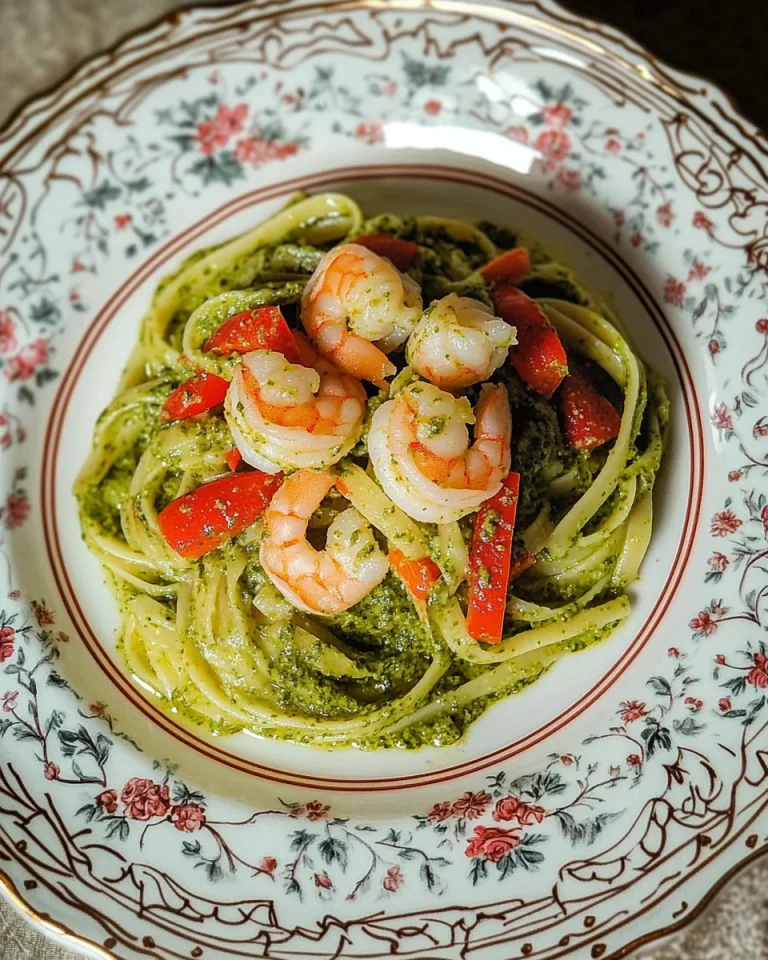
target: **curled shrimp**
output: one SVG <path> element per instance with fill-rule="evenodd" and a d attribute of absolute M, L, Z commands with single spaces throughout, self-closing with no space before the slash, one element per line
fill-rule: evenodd
<path fill-rule="evenodd" d="M 327 355 L 341 369 L 354 376 L 384 387 L 386 378 L 395 374 L 396 368 L 385 355 L 405 342 L 421 315 L 422 306 L 419 287 L 408 277 L 402 274 L 387 260 L 360 245 L 345 244 L 331 250 L 320 263 L 306 286 L 302 300 L 301 317 L 304 327 L 322 354 Z"/>
<path fill-rule="evenodd" d="M 366 596 L 386 575 L 389 564 L 375 539 L 370 525 L 353 506 L 336 515 L 328 528 L 325 550 L 318 551 L 305 539 L 309 520 L 337 479 L 331 473 L 300 470 L 287 478 L 270 503 L 262 517 L 266 534 L 260 546 L 260 562 L 272 583 L 290 603 L 299 609 L 312 614 L 331 615 L 343 612 Z"/>
<path fill-rule="evenodd" d="M 507 390 L 501 385 L 484 385 L 473 414 L 468 398 L 457 398 L 430 383 L 418 382 L 408 386 L 393 399 L 381 405 L 374 414 L 368 440 L 369 454 L 376 477 L 390 498 L 414 519 L 437 523 L 452 522 L 478 509 L 482 502 L 497 493 L 510 467 L 511 418 Z M 470 444 L 467 424 L 474 424 L 474 441 Z"/>
<path fill-rule="evenodd" d="M 325 358 L 320 356 L 300 334 L 297 338 L 301 364 L 290 363 L 282 353 L 261 349 L 246 354 L 235 367 L 225 403 L 225 416 L 240 454 L 249 465 L 270 473 L 309 467 L 323 468 L 335 463 L 348 453 L 361 434 L 366 405 L 366 393 L 360 381 L 341 372 Z"/>
<path fill-rule="evenodd" d="M 421 376 L 444 389 L 452 390 L 487 380 L 505 361 L 509 346 L 517 342 L 515 328 L 493 314 L 479 301 L 452 293 L 438 301 L 434 301 L 425 312 L 407 341 L 406 360 Z"/>

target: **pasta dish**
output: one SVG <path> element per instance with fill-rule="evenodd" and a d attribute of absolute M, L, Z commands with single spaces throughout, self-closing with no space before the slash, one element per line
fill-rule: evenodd
<path fill-rule="evenodd" d="M 653 484 L 660 462 L 669 408 L 663 384 L 636 355 L 613 312 L 566 267 L 508 227 L 434 216 L 364 215 L 351 197 L 336 192 L 297 196 L 268 220 L 221 244 L 196 251 L 158 285 L 115 397 L 96 423 L 92 450 L 75 484 L 85 541 L 107 571 L 123 616 L 119 645 L 131 675 L 165 710 L 223 735 L 242 731 L 314 745 L 411 748 L 455 743 L 491 704 L 532 684 L 558 659 L 604 639 L 629 613 L 628 585 L 636 579 L 651 536 Z"/>

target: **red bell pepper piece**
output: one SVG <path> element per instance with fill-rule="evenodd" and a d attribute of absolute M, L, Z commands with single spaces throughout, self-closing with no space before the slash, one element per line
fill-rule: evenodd
<path fill-rule="evenodd" d="M 237 448 L 232 448 L 225 456 L 225 461 L 230 470 L 234 472 L 242 461 L 242 456 Z"/>
<path fill-rule="evenodd" d="M 470 568 L 467 619 L 467 631 L 474 640 L 495 644 L 501 641 L 506 604 L 512 553 L 512 544 L 519 492 L 520 474 L 511 471 L 504 480 L 501 490 L 482 504 L 476 516 L 470 554 Z"/>
<path fill-rule="evenodd" d="M 509 578 L 510 583 L 536 562 L 536 556 L 525 548 L 519 553 L 514 555 L 511 560 Z"/>
<path fill-rule="evenodd" d="M 559 393 L 563 418 L 564 431 L 568 444 L 577 450 L 590 451 L 617 437 L 620 429 L 621 417 L 611 403 L 597 391 L 590 381 L 580 371 L 573 371 L 564 380 Z"/>
<path fill-rule="evenodd" d="M 484 279 L 490 283 L 499 284 L 515 284 L 530 271 L 530 257 L 528 249 L 524 247 L 519 247 L 504 252 L 481 268 L 480 272 Z"/>
<path fill-rule="evenodd" d="M 528 386 L 549 400 L 568 372 L 567 356 L 557 333 L 543 312 L 532 299 L 515 287 L 507 284 L 497 287 L 494 296 L 495 308 L 500 317 L 517 328 L 518 343 L 510 348 L 509 358 L 520 377 Z"/>
<path fill-rule="evenodd" d="M 214 374 L 203 371 L 183 383 L 170 394 L 166 400 L 160 414 L 160 419 L 166 422 L 186 419 L 200 414 L 223 403 L 229 386 L 228 381 Z"/>
<path fill-rule="evenodd" d="M 418 245 L 414 242 L 401 239 L 397 237 L 385 234 L 368 234 L 355 239 L 354 243 L 365 247 L 380 256 L 389 259 L 396 268 L 402 272 L 407 271 L 414 263 L 419 251 Z"/>
<path fill-rule="evenodd" d="M 417 559 L 408 559 L 400 549 L 393 549 L 388 554 L 388 559 L 395 572 L 404 582 L 416 599 L 422 601 L 426 600 L 434 583 L 439 579 L 441 575 L 439 567 L 428 555 Z"/>
<path fill-rule="evenodd" d="M 234 353 L 244 354 L 254 350 L 265 349 L 283 353 L 290 362 L 299 363 L 299 354 L 293 334 L 278 306 L 265 306 L 240 313 L 226 320 L 210 337 L 203 348 L 205 352 L 212 352 L 218 355 L 228 355 Z"/>
<path fill-rule="evenodd" d="M 211 481 L 172 501 L 158 515 L 158 526 L 169 546 L 185 558 L 195 560 L 242 532 L 258 518 L 282 483 L 283 474 L 271 475 L 255 470 L 230 475 Z"/>

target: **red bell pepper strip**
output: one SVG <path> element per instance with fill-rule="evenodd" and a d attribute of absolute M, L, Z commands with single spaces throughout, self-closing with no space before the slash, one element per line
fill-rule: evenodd
<path fill-rule="evenodd" d="M 204 346 L 204 351 L 222 355 L 228 355 L 234 353 L 244 354 L 254 350 L 265 349 L 283 353 L 290 362 L 299 363 L 299 353 L 293 335 L 278 306 L 266 306 L 240 313 L 229 318 L 213 333 Z"/>
<path fill-rule="evenodd" d="M 590 381 L 580 371 L 573 371 L 565 378 L 559 392 L 565 436 L 569 445 L 580 451 L 590 451 L 617 437 L 620 429 L 621 419 L 619 414 L 611 403 L 597 391 Z"/>
<path fill-rule="evenodd" d="M 187 419 L 205 412 L 223 403 L 229 386 L 228 381 L 214 374 L 203 371 L 183 383 L 172 392 L 166 400 L 160 414 L 160 419 L 166 422 Z"/>
<path fill-rule="evenodd" d="M 388 554 L 388 559 L 396 574 L 400 577 L 417 600 L 426 601 L 433 585 L 440 578 L 441 574 L 439 567 L 428 555 L 417 559 L 408 559 L 400 549 L 393 549 Z"/>
<path fill-rule="evenodd" d="M 494 296 L 495 309 L 500 317 L 517 328 L 517 344 L 510 348 L 509 358 L 520 377 L 528 386 L 549 400 L 568 372 L 567 356 L 557 333 L 543 312 L 532 299 L 515 287 L 507 284 L 497 287 Z"/>
<path fill-rule="evenodd" d="M 237 448 L 232 448 L 225 456 L 225 461 L 232 472 L 235 472 L 242 461 L 242 456 Z"/>
<path fill-rule="evenodd" d="M 386 234 L 369 234 L 356 238 L 353 242 L 365 247 L 380 256 L 389 259 L 396 268 L 402 272 L 407 271 L 414 263 L 418 255 L 419 249 L 417 243 Z"/>
<path fill-rule="evenodd" d="M 271 475 L 256 470 L 225 476 L 207 483 L 172 501 L 158 515 L 158 526 L 168 545 L 186 559 L 196 560 L 245 530 L 260 516 L 283 481 L 283 474 Z"/>
<path fill-rule="evenodd" d="M 487 282 L 497 284 L 515 284 L 530 271 L 530 257 L 528 249 L 524 247 L 519 247 L 504 252 L 481 268 L 480 273 Z"/>
<path fill-rule="evenodd" d="M 467 632 L 474 640 L 493 644 L 501 642 L 512 556 L 512 544 L 519 492 L 520 474 L 511 471 L 504 480 L 501 490 L 482 504 L 476 516 L 470 554 L 470 568 L 467 619 Z"/>

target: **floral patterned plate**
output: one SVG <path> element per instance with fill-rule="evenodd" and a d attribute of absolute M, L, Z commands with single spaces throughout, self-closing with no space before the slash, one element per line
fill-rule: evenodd
<path fill-rule="evenodd" d="M 548 2 L 472 3 L 466 0 L 273 2 L 191 9 L 157 24 L 82 67 L 56 90 L 24 107 L 0 137 L 0 446 L 3 486 L 0 651 L 0 887 L 9 899 L 59 941 L 100 958 L 356 957 L 614 958 L 691 920 L 722 881 L 764 849 L 768 832 L 767 694 L 768 560 L 768 144 L 715 89 L 658 64 L 613 30 L 574 19 Z M 158 714 L 125 678 L 115 651 L 116 613 L 97 564 L 81 543 L 70 486 L 157 278 L 189 250 L 228 235 L 275 209 L 292 190 L 345 188 L 370 210 L 417 210 L 508 221 L 537 236 L 614 301 L 639 349 L 667 377 L 675 404 L 667 461 L 657 492 L 654 538 L 629 620 L 607 643 L 561 663 L 530 691 L 492 709 L 461 746 L 421 752 L 325 753 L 243 737 L 216 741 Z"/>

